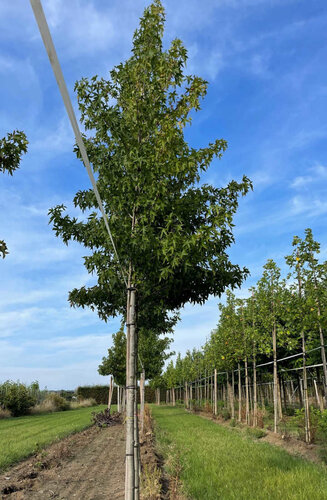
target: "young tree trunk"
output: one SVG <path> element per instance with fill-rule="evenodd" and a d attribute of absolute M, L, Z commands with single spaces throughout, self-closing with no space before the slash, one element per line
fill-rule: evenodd
<path fill-rule="evenodd" d="M 306 362 L 306 349 L 305 336 L 304 329 L 302 329 L 301 336 L 302 340 L 303 362 L 303 393 L 305 416 L 305 439 L 308 444 L 311 440 L 310 429 L 310 413 L 308 397 L 307 377 Z M 300 302 L 301 304 L 302 296 L 302 282 L 299 264 L 297 268 L 298 270 L 298 291 Z"/>
<path fill-rule="evenodd" d="M 314 377 L 313 381 L 314 383 L 315 395 L 316 393 L 317 404 L 321 411 L 323 411 L 323 405 L 320 398 L 317 385 L 316 379 Z"/>
<path fill-rule="evenodd" d="M 140 382 L 140 405 L 141 425 L 141 431 L 143 437 L 144 429 L 144 420 L 145 400 L 145 371 L 143 367 Z"/>
<path fill-rule="evenodd" d="M 134 499 L 139 500 L 140 488 L 139 484 L 141 468 L 140 463 L 140 455 L 139 432 L 139 427 L 138 408 L 138 404 L 137 389 L 136 391 L 134 403 Z M 137 378 L 135 378 L 135 385 L 137 388 Z"/>
<path fill-rule="evenodd" d="M 278 378 L 277 371 L 277 346 L 276 325 L 274 320 L 272 336 L 273 350 L 273 394 L 274 416 L 274 433 L 277 433 L 278 421 L 278 381 L 277 376 Z"/>
<path fill-rule="evenodd" d="M 205 404 L 207 400 L 207 391 L 206 376 L 206 369 L 205 371 L 204 386 L 204 394 Z"/>
<path fill-rule="evenodd" d="M 286 411 L 287 405 L 287 388 L 284 377 L 282 376 L 280 376 L 282 392 L 283 406 Z"/>
<path fill-rule="evenodd" d="M 303 394 L 305 414 L 305 439 L 307 443 L 310 443 L 311 439 L 310 424 L 310 412 L 308 396 L 307 376 L 306 361 L 306 352 L 305 339 L 304 332 L 302 332 L 302 337 L 303 359 Z"/>
<path fill-rule="evenodd" d="M 138 400 L 138 331 L 135 325 L 135 355 L 134 360 L 135 364 L 134 371 L 134 391 L 135 395 L 134 400 L 134 500 L 139 500 L 140 490 L 140 475 L 141 471 L 140 458 L 139 428 L 139 423 Z M 135 306 L 136 308 L 136 301 Z"/>
<path fill-rule="evenodd" d="M 120 398 L 120 387 L 121 386 L 117 385 L 117 410 L 120 414 L 121 411 Z"/>
<path fill-rule="evenodd" d="M 246 424 L 249 425 L 249 392 L 248 373 L 248 361 L 246 356 L 245 361 L 245 382 L 246 400 Z"/>
<path fill-rule="evenodd" d="M 254 351 L 253 360 L 253 427 L 255 427 L 258 425 L 257 412 L 257 381 L 256 362 L 256 356 Z"/>
<path fill-rule="evenodd" d="M 231 403 L 230 384 L 229 377 L 229 373 L 227 370 L 226 375 L 226 380 L 227 400 L 227 410 L 231 412 Z"/>
<path fill-rule="evenodd" d="M 323 367 L 323 372 L 324 376 L 323 378 L 324 400 L 324 407 L 327 408 L 327 369 L 326 358 L 325 345 L 324 336 L 321 323 L 321 310 L 317 284 L 316 272 L 314 269 L 314 288 L 316 293 L 315 298 L 317 309 L 317 313 L 319 330 L 321 350 L 321 356 Z M 312 255 L 312 262 L 313 260 L 313 253 Z"/>
<path fill-rule="evenodd" d="M 321 318 L 320 305 L 318 300 L 317 302 L 318 313 L 319 332 L 320 336 L 321 352 L 321 356 L 323 367 L 323 372 L 324 374 L 323 379 L 324 401 L 324 406 L 326 409 L 327 405 L 327 373 L 326 356 L 323 331 L 322 329 L 321 322 Z"/>
<path fill-rule="evenodd" d="M 241 422 L 242 420 L 242 393 L 241 378 L 240 363 L 238 363 L 238 421 Z"/>
<path fill-rule="evenodd" d="M 125 387 L 122 387 L 121 390 L 121 412 L 124 413 L 125 413 L 126 405 L 126 392 Z"/>
<path fill-rule="evenodd" d="M 231 405 L 231 418 L 234 419 L 235 419 L 235 385 L 234 370 L 232 370 L 232 389 L 231 394 L 232 398 Z"/>
<path fill-rule="evenodd" d="M 125 490 L 125 500 L 135 500 L 135 475 L 134 446 L 134 416 L 135 392 L 135 369 L 136 347 L 136 312 L 135 308 L 136 300 L 136 291 L 131 283 L 131 279 L 129 276 L 129 281 L 127 303 L 127 325 L 126 378 L 126 461 Z"/>
<path fill-rule="evenodd" d="M 215 368 L 214 373 L 214 415 L 217 415 L 217 382 L 217 371 Z"/>
<path fill-rule="evenodd" d="M 109 390 L 108 399 L 108 403 L 107 407 L 109 411 L 111 410 L 111 406 L 113 391 L 113 378 L 111 375 L 110 379 Z"/>
<path fill-rule="evenodd" d="M 299 404 L 301 408 L 304 407 L 304 400 L 303 391 L 303 387 L 302 378 L 301 380 L 300 375 L 298 375 L 299 385 Z"/>
<path fill-rule="evenodd" d="M 278 406 L 279 420 L 281 420 L 283 418 L 282 407 L 281 388 L 280 379 L 280 376 L 279 375 L 277 380 L 278 382 Z"/>

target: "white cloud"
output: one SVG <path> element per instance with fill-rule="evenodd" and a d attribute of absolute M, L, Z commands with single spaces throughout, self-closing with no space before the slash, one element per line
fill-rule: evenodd
<path fill-rule="evenodd" d="M 327 167 L 320 164 L 318 164 L 309 169 L 308 175 L 303 175 L 295 177 L 291 184 L 291 188 L 300 189 L 308 187 L 308 185 L 313 183 L 322 181 L 327 179 Z"/>

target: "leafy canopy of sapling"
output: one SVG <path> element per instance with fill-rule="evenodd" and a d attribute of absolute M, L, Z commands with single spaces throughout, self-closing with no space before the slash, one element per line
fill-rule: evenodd
<path fill-rule="evenodd" d="M 326 295 L 327 267 L 326 262 L 320 264 L 316 256 L 320 251 L 320 244 L 314 240 L 311 228 L 305 229 L 305 238 L 294 236 L 292 244 L 294 248 L 293 253 L 285 257 L 286 262 L 290 268 L 288 278 L 292 280 L 290 284 L 290 289 L 292 292 L 292 302 L 289 308 L 292 313 L 289 317 L 289 321 L 292 326 L 293 331 L 297 332 L 298 339 L 304 333 L 308 350 L 317 347 L 317 341 L 319 326 L 326 329 Z M 308 355 L 312 363 L 319 360 L 320 356 L 320 352 L 315 352 Z M 317 315 L 319 306 L 320 316 Z"/>
<path fill-rule="evenodd" d="M 257 308 L 257 322 L 259 335 L 257 345 L 260 353 L 270 356 L 273 348 L 272 343 L 272 334 L 275 324 L 277 343 L 279 347 L 283 346 L 294 347 L 294 341 L 288 333 L 287 324 L 287 308 L 284 307 L 290 299 L 290 293 L 286 286 L 286 280 L 281 278 L 281 271 L 274 260 L 268 259 L 266 263 L 263 267 L 263 273 L 257 284 L 256 298 Z"/>
<path fill-rule="evenodd" d="M 27 152 L 28 141 L 25 134 L 21 131 L 14 131 L 11 133 L 9 133 L 4 137 L 0 139 L 0 173 L 7 173 L 12 176 L 15 170 L 19 168 L 19 165 L 23 154 Z M 0 240 L 0 253 L 4 259 L 8 252 L 9 254 L 6 243 L 2 240 Z"/>
<path fill-rule="evenodd" d="M 184 127 L 191 122 L 191 111 L 200 109 L 200 101 L 206 94 L 207 82 L 196 76 L 184 74 L 187 52 L 181 41 L 175 38 L 167 50 L 163 50 L 164 10 L 160 1 L 155 1 L 145 12 L 133 37 L 132 57 L 114 68 L 107 79 L 96 77 L 84 78 L 75 85 L 84 128 L 92 135 L 85 138 L 87 152 L 97 174 L 97 185 L 107 213 L 122 265 L 127 271 L 132 262 L 132 281 L 138 289 L 138 312 L 158 307 L 164 310 L 176 310 L 187 302 L 203 303 L 210 294 L 219 295 L 228 287 L 240 286 L 248 271 L 231 263 L 226 249 L 233 243 L 233 217 L 237 209 L 239 195 L 246 195 L 252 184 L 245 176 L 241 182 L 231 181 L 225 188 L 199 184 L 200 174 L 206 171 L 214 158 L 220 158 L 227 146 L 224 139 L 213 140 L 208 146 L 198 149 L 191 147 L 184 138 Z M 84 260 L 87 271 L 97 275 L 97 285 L 73 290 L 68 297 L 72 305 L 92 307 L 104 319 L 125 312 L 126 302 L 118 265 L 101 219 L 96 210 L 96 201 L 92 190 L 82 190 L 75 195 L 74 205 L 89 214 L 86 221 L 69 216 L 62 205 L 50 210 L 50 219 L 56 233 L 66 243 L 74 239 L 92 251 Z"/>

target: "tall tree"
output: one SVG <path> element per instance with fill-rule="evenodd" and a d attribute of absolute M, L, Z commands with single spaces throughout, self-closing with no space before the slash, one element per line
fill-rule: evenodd
<path fill-rule="evenodd" d="M 224 139 L 213 140 L 208 146 L 198 149 L 189 146 L 184 137 L 184 129 L 191 121 L 191 113 L 200 109 L 200 101 L 206 94 L 208 82 L 196 76 L 184 74 L 187 52 L 181 41 L 175 38 L 167 50 L 163 50 L 164 10 L 160 1 L 156 1 L 146 9 L 133 38 L 132 56 L 112 70 L 108 80 L 96 76 L 90 79 L 83 79 L 75 85 L 85 129 L 92 131 L 93 136 L 85 138 L 88 155 L 97 173 L 97 185 L 108 216 L 122 266 L 128 276 L 129 305 L 136 303 L 139 313 L 146 310 L 149 304 L 155 304 L 165 310 L 176 310 L 188 302 L 203 303 L 210 294 L 220 295 L 227 286 L 235 287 L 241 284 L 248 271 L 230 263 L 227 249 L 233 242 L 233 217 L 237 209 L 239 195 L 246 195 L 252 184 L 245 176 L 241 182 L 232 181 L 225 187 L 199 186 L 200 174 L 206 171 L 214 157 L 220 158 L 227 146 Z M 57 235 L 62 237 L 65 243 L 75 239 L 92 251 L 84 260 L 87 270 L 97 275 L 97 284 L 92 287 L 73 290 L 70 294 L 71 305 L 92 307 L 104 319 L 119 314 L 127 315 L 126 297 L 120 274 L 120 266 L 113 252 L 102 221 L 95 210 L 96 202 L 93 191 L 78 191 L 74 199 L 75 205 L 85 212 L 90 211 L 87 221 L 79 221 L 65 213 L 65 206 L 59 206 L 50 210 L 50 217 Z M 129 428 L 133 421 L 132 403 L 135 399 L 134 388 L 135 363 L 130 362 L 127 414 Z M 127 320 L 130 327 L 128 342 L 129 359 L 137 357 L 137 334 L 134 317 Z M 130 458 L 131 441 L 128 437 L 127 445 Z M 129 480 L 128 492 L 135 487 Z M 128 469 L 133 465 L 128 457 Z M 144 326 L 139 318 L 139 327 Z"/>

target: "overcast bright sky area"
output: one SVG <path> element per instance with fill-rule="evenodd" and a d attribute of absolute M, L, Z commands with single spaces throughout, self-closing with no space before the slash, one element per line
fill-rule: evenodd
<path fill-rule="evenodd" d="M 166 0 L 166 46 L 175 37 L 181 38 L 189 52 L 187 71 L 205 78 L 210 82 L 208 94 L 186 135 L 191 146 L 200 147 L 217 138 L 225 138 L 230 146 L 221 161 L 214 161 L 203 180 L 222 187 L 232 178 L 239 180 L 244 173 L 254 181 L 254 191 L 241 201 L 235 223 L 236 244 L 229 250 L 233 262 L 249 268 L 252 274 L 238 294 L 246 297 L 247 288 L 256 282 L 267 259 L 272 257 L 284 269 L 284 256 L 290 252 L 292 238 L 295 234 L 302 236 L 306 227 L 312 227 L 316 239 L 321 242 L 323 259 L 327 256 L 326 216 L 327 212 L 327 53 L 326 36 L 327 4 L 323 0 Z M 25 130 L 30 144 L 28 153 L 13 177 L 0 176 L 0 235 L 7 243 L 10 253 L 0 264 L 0 381 L 10 379 L 30 382 L 35 379 L 50 389 L 71 388 L 84 384 L 105 383 L 106 379 L 97 375 L 97 367 L 112 341 L 111 336 L 119 327 L 119 319 L 104 323 L 91 311 L 70 308 L 67 300 L 68 290 L 91 282 L 81 262 L 86 251 L 77 244 L 65 246 L 48 225 L 48 209 L 62 202 L 70 208 L 75 192 L 90 186 L 85 169 L 72 152 L 74 139 L 29 2 L 18 0 L 2 0 L 0 4 L 0 138 L 13 129 Z M 97 74 L 105 78 L 112 67 L 129 57 L 133 33 L 147 3 L 142 0 L 43 0 L 43 4 L 74 106 L 77 102 L 73 90 L 75 80 Z M 218 298 L 212 298 L 203 306 L 186 306 L 175 332 L 173 349 L 183 353 L 189 348 L 200 347 L 218 322 Z"/>

